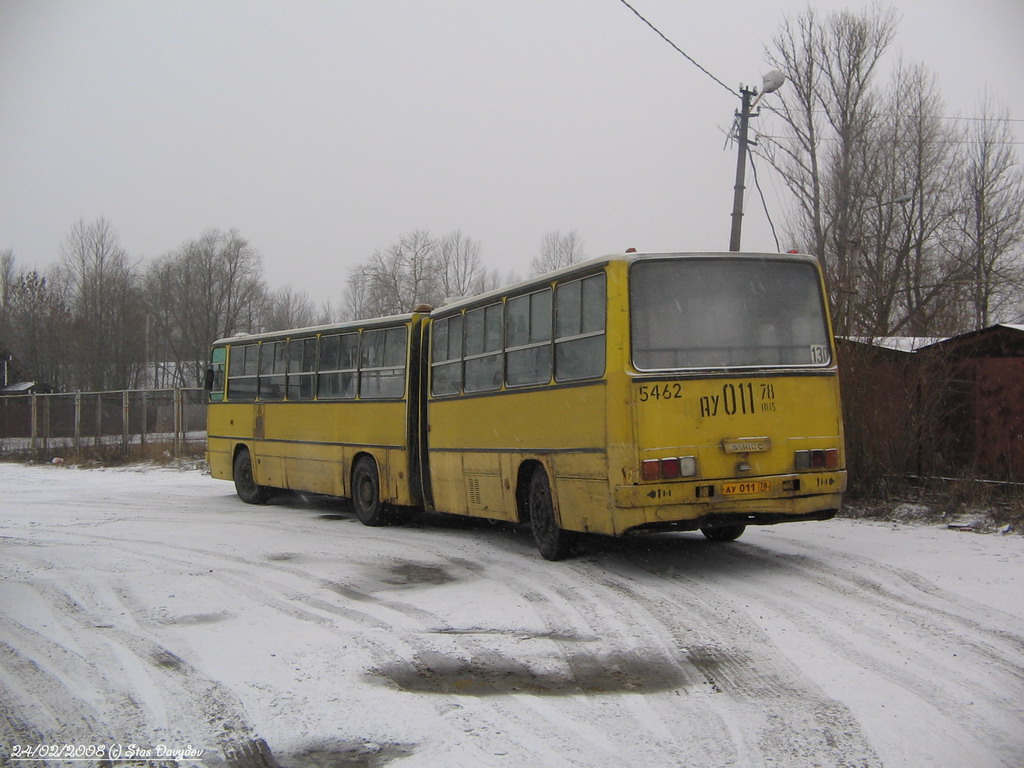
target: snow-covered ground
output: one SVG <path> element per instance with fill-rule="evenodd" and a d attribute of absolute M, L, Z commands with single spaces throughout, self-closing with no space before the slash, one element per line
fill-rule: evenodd
<path fill-rule="evenodd" d="M 285 497 L 259 508 L 241 503 L 230 485 L 192 471 L 140 467 L 112 470 L 0 464 L 0 764 L 43 765 L 24 758 L 37 743 L 127 755 L 133 745 L 152 750 L 151 763 L 170 750 L 202 750 L 197 763 L 218 766 L 230 750 L 263 738 L 281 766 L 622 766 L 1024 766 L 1024 538 L 845 520 L 754 528 L 733 544 L 711 544 L 695 533 L 594 542 L 576 559 L 556 564 L 541 560 L 525 530 L 431 516 L 400 528 L 363 528 L 343 503 Z"/>

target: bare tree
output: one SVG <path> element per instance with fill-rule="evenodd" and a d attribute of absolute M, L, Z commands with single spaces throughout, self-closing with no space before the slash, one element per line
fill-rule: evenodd
<path fill-rule="evenodd" d="M 482 265 L 480 244 L 458 230 L 436 239 L 425 230 L 416 230 L 402 236 L 399 240 L 386 248 L 376 250 L 363 262 L 352 268 L 346 280 L 342 317 L 351 320 L 405 313 L 422 304 L 438 306 L 447 298 L 472 295 L 496 288 L 506 283 L 497 271 L 488 271 Z"/>
<path fill-rule="evenodd" d="M 12 312 L 11 307 L 13 291 L 17 281 L 17 271 L 15 265 L 15 258 L 12 250 L 0 251 L 0 353 L 7 351 L 13 346 L 14 342 L 12 338 L 14 331 L 11 321 Z"/>
<path fill-rule="evenodd" d="M 1018 164 L 1013 147 L 1013 137 L 1006 112 L 997 113 L 990 103 L 985 103 L 978 118 L 969 130 L 962 164 L 957 175 L 956 199 L 951 216 L 951 247 L 962 268 L 967 303 L 971 310 L 970 327 L 977 330 L 989 326 L 1012 301 L 1019 302 L 1024 286 L 1024 172 Z"/>
<path fill-rule="evenodd" d="M 73 326 L 70 330 L 71 348 L 69 353 L 73 367 L 73 386 L 91 389 L 117 389 L 137 386 L 144 368 L 144 325 L 138 270 L 120 244 L 119 237 L 108 220 L 101 218 L 91 223 L 80 221 L 74 225 L 62 245 L 61 259 L 54 272 L 55 282 L 72 314 Z"/>
<path fill-rule="evenodd" d="M 540 255 L 531 261 L 530 270 L 531 276 L 537 275 L 556 270 L 583 261 L 585 257 L 583 241 L 575 229 L 563 234 L 559 229 L 545 234 L 542 239 Z"/>
<path fill-rule="evenodd" d="M 955 322 L 949 311 L 958 266 L 947 258 L 942 239 L 956 166 L 957 131 L 941 120 L 944 109 L 933 76 L 922 67 L 898 67 L 886 100 L 880 102 L 880 114 L 863 146 L 861 174 L 865 181 L 863 195 L 850 199 L 850 262 L 853 266 L 844 289 L 852 296 L 846 330 L 861 335 L 924 334 Z"/>
<path fill-rule="evenodd" d="M 212 229 L 196 240 L 189 241 L 151 265 L 146 278 L 148 309 L 149 340 L 147 357 L 161 377 L 169 376 L 165 384 L 181 384 L 196 385 L 202 381 L 211 342 L 218 338 L 263 329 L 260 324 L 266 293 L 259 254 L 235 229 L 227 232 Z"/>
<path fill-rule="evenodd" d="M 479 242 L 465 236 L 460 229 L 442 237 L 437 241 L 436 254 L 437 279 L 441 299 L 467 296 L 482 292 L 486 283 L 486 276 L 480 256 L 481 246 Z"/>
<path fill-rule="evenodd" d="M 30 380 L 41 382 L 56 388 L 62 388 L 69 373 L 66 349 L 68 331 L 71 326 L 69 315 L 44 277 L 36 271 L 22 271 L 17 268 L 13 252 L 9 250 L 0 253 L 0 348 L 14 356 L 12 369 Z"/>
<path fill-rule="evenodd" d="M 402 236 L 398 241 L 385 249 L 376 251 L 364 262 L 350 272 L 346 285 L 345 312 L 349 319 L 357 319 L 405 313 L 420 303 L 438 304 L 442 299 L 441 269 L 437 258 L 438 246 L 427 230 L 416 230 Z"/>
<path fill-rule="evenodd" d="M 795 240 L 821 258 L 830 287 L 835 327 L 840 334 L 872 335 L 952 333 L 991 324 L 1019 294 L 1024 280 L 1022 257 L 1024 238 L 1024 187 L 1007 124 L 987 106 L 968 134 L 942 118 L 946 111 L 933 76 L 922 66 L 899 66 L 887 91 L 874 84 L 878 62 L 894 38 L 895 22 L 892 10 L 877 6 L 859 14 L 843 12 L 820 17 L 811 9 L 794 20 L 785 19 L 768 60 L 789 74 L 788 88 L 779 91 L 785 139 L 763 138 L 761 148 L 791 190 L 797 207 L 789 225 Z"/>
<path fill-rule="evenodd" d="M 69 386 L 74 377 L 69 364 L 68 346 L 71 340 L 69 330 L 72 326 L 71 315 L 56 292 L 51 289 L 46 278 L 34 271 L 16 273 L 8 295 L 8 328 L 10 349 L 16 358 L 18 369 L 32 380 L 42 382 L 59 390 Z"/>
<path fill-rule="evenodd" d="M 414 306 L 420 303 L 438 304 L 441 298 L 440 291 L 438 262 L 436 257 L 437 243 L 426 230 L 417 230 L 403 236 L 398 243 L 389 249 L 389 260 L 398 267 L 395 273 L 399 276 L 396 312 L 410 312 Z"/>
<path fill-rule="evenodd" d="M 873 83 L 878 63 L 895 36 L 895 13 L 877 6 L 861 15 L 840 11 L 821 20 L 811 8 L 794 20 L 787 18 L 773 41 L 774 49 L 767 54 L 772 65 L 789 74 L 789 86 L 779 91 L 783 105 L 777 110 L 787 128 L 788 140 L 770 146 L 768 156 L 796 199 L 799 215 L 791 226 L 796 241 L 806 244 L 821 260 L 833 290 L 834 318 L 839 332 L 847 332 L 852 323 L 857 267 L 855 254 L 850 253 L 853 239 L 852 202 L 866 193 L 862 159 L 871 128 L 877 117 L 877 91 Z"/>
<path fill-rule="evenodd" d="M 15 264 L 15 258 L 12 250 L 8 249 L 0 252 L 0 312 L 4 313 L 9 305 L 11 293 L 17 281 L 17 272 Z M 0 328 L 4 326 L 4 315 L 0 313 Z"/>
<path fill-rule="evenodd" d="M 342 308 L 340 313 L 343 320 L 352 320 L 369 317 L 373 314 L 367 310 L 370 303 L 369 294 L 371 288 L 370 283 L 372 276 L 366 264 L 360 264 L 351 269 L 346 279 Z"/>
<path fill-rule="evenodd" d="M 266 296 L 261 324 L 266 330 L 278 330 L 310 326 L 315 324 L 318 320 L 317 310 L 306 292 L 297 292 L 290 286 L 269 292 Z"/>

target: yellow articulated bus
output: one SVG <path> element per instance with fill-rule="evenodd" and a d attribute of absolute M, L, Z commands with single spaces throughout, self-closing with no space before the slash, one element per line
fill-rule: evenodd
<path fill-rule="evenodd" d="M 748 525 L 831 518 L 838 511 L 846 477 L 835 353 L 820 270 L 814 257 L 788 254 L 649 254 L 605 257 L 423 313 L 369 322 L 221 340 L 215 343 L 209 421 L 211 469 L 215 477 L 234 479 L 243 500 L 262 501 L 269 486 L 350 496 L 361 521 L 374 525 L 395 520 L 410 510 L 423 509 L 530 524 L 542 555 L 550 560 L 568 556 L 580 532 L 619 535 L 639 531 L 700 529 L 711 541 L 734 541 Z M 320 353 L 310 350 L 305 364 L 305 349 L 347 334 L 358 347 L 383 330 L 403 335 L 403 358 L 388 368 L 396 382 L 390 398 L 375 398 L 373 386 L 363 396 L 362 377 L 379 375 L 378 356 L 355 353 L 351 367 L 353 394 L 346 402 L 321 389 L 335 369 L 324 369 Z M 254 363 L 233 364 L 236 354 L 255 355 Z M 264 354 L 280 354 L 285 363 L 264 363 Z M 279 382 L 263 397 L 263 377 Z M 293 391 L 292 376 L 309 378 Z M 256 380 L 234 385 L 235 376 Z"/>
<path fill-rule="evenodd" d="M 226 338 L 213 343 L 207 381 L 209 389 L 207 460 L 213 477 L 233 480 L 240 499 L 253 504 L 265 502 L 271 489 L 280 488 L 351 498 L 361 520 L 370 526 L 399 521 L 409 511 L 422 507 L 419 442 L 421 402 L 420 343 L 424 314 L 415 314 L 336 325 Z"/>

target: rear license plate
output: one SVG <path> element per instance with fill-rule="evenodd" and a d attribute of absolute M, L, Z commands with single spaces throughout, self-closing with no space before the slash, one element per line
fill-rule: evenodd
<path fill-rule="evenodd" d="M 753 481 L 729 482 L 722 484 L 722 494 L 725 496 L 750 495 L 757 494 L 766 494 L 770 492 L 771 485 L 769 480 L 755 480 Z"/>

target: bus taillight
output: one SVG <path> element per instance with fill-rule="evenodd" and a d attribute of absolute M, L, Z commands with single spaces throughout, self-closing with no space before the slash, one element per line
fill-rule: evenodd
<path fill-rule="evenodd" d="M 803 450 L 795 452 L 795 468 L 798 470 L 817 469 L 834 469 L 838 468 L 839 458 L 839 453 L 837 449 L 832 448 L 830 449 L 823 449 Z"/>
<path fill-rule="evenodd" d="M 644 460 L 642 464 L 641 478 L 646 481 L 678 479 L 684 477 L 692 477 L 697 475 L 696 456 L 691 456 Z"/>

